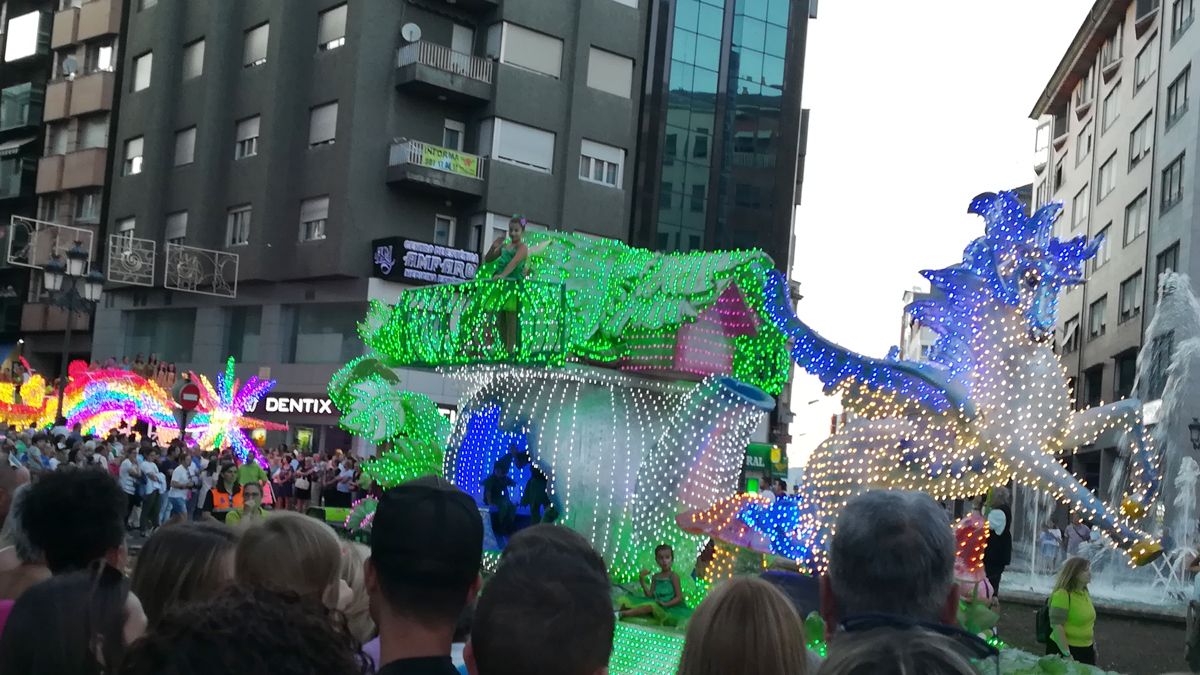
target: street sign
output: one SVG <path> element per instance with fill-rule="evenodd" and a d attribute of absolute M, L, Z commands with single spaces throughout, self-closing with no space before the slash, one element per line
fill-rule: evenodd
<path fill-rule="evenodd" d="M 195 383 L 187 382 L 176 391 L 176 400 L 182 409 L 189 412 L 195 410 L 199 403 L 200 397 L 200 389 Z"/>

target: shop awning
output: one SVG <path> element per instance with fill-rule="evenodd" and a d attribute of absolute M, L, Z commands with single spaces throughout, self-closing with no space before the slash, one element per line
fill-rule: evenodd
<path fill-rule="evenodd" d="M 28 137 L 17 138 L 8 141 L 0 142 L 0 157 L 16 154 L 21 147 L 36 140 L 36 136 L 30 136 Z"/>

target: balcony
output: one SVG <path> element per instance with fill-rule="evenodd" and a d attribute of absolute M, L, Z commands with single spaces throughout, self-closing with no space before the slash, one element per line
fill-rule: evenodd
<path fill-rule="evenodd" d="M 76 116 L 101 111 L 112 110 L 115 73 L 102 71 L 79 77 L 74 81 L 69 104 L 69 115 Z"/>
<path fill-rule="evenodd" d="M 445 4 L 464 10 L 480 12 L 499 8 L 499 0 L 445 0 Z"/>
<path fill-rule="evenodd" d="M 95 0 L 84 4 L 80 12 L 78 31 L 78 41 L 84 41 L 105 35 L 117 35 L 120 31 L 123 1 L 119 0 Z"/>
<path fill-rule="evenodd" d="M 60 155 L 43 157 L 39 160 L 36 187 L 36 191 L 39 195 L 48 193 L 59 192 L 62 188 L 62 179 L 64 156 Z"/>
<path fill-rule="evenodd" d="M 66 79 L 48 84 L 46 91 L 44 109 L 44 121 L 53 121 L 67 118 L 69 114 L 69 107 L 73 82 Z"/>
<path fill-rule="evenodd" d="M 32 131 L 42 123 L 44 94 L 42 88 L 34 88 L 31 82 L 8 87 L 0 90 L 0 131 L 6 131 L 18 129 L 28 129 Z"/>
<path fill-rule="evenodd" d="M 400 48 L 397 55 L 397 89 L 467 104 L 482 104 L 491 100 L 494 64 L 491 60 L 457 52 L 438 44 L 423 41 L 406 45 Z"/>
<path fill-rule="evenodd" d="M 89 148 L 67 154 L 64 159 L 62 177 L 62 189 L 67 190 L 90 187 L 99 187 L 104 185 L 107 162 L 107 150 L 103 148 Z"/>
<path fill-rule="evenodd" d="M 481 197 L 484 190 L 482 159 L 477 156 L 414 140 L 406 140 L 391 144 L 387 181 L 393 184 L 406 184 L 415 188 L 448 196 L 471 197 Z"/>
<path fill-rule="evenodd" d="M 51 37 L 51 48 L 56 50 L 76 42 L 77 39 L 79 8 L 69 8 L 54 15 Z"/>

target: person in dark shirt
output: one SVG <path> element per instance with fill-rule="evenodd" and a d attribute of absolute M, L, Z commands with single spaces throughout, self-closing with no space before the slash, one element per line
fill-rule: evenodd
<path fill-rule="evenodd" d="M 425 476 L 402 484 L 384 493 L 375 512 L 371 536 L 371 555 L 364 567 L 372 614 L 378 624 L 380 645 L 379 675 L 458 675 L 450 657 L 458 617 L 479 592 L 482 554 L 483 520 L 474 500 L 443 479 Z"/>

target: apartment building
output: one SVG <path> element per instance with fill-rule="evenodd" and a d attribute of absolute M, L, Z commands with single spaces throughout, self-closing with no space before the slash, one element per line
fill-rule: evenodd
<path fill-rule="evenodd" d="M 106 222 L 113 251 L 154 259 L 153 275 L 110 288 L 95 318 L 94 357 L 156 355 L 183 368 L 212 373 L 232 354 L 243 365 L 238 375 L 263 374 L 279 381 L 261 416 L 293 424 L 290 439 L 332 449 L 352 442 L 337 426 L 336 411 L 324 405 L 327 381 L 339 366 L 362 352 L 355 328 L 371 299 L 391 301 L 402 288 L 422 281 L 373 266 L 374 243 L 439 245 L 469 256 L 486 249 L 515 213 L 526 215 L 533 229 L 554 228 L 625 240 L 630 218 L 638 115 L 648 1 L 609 0 L 551 3 L 540 0 L 419 0 L 387 2 L 320 0 L 209 2 L 145 1 L 129 9 L 119 62 L 121 70 Z M 403 373 L 405 386 L 449 405 L 458 398 L 454 384 L 431 372 Z"/>
<path fill-rule="evenodd" d="M 57 0 L 49 34 L 52 60 L 42 113 L 45 135 L 36 169 L 37 220 L 44 225 L 29 263 L 40 265 L 52 249 L 61 253 L 80 239 L 96 267 L 102 259 L 102 228 L 109 161 L 110 128 L 121 75 L 117 72 L 122 24 L 130 0 Z M 69 359 L 88 358 L 91 353 L 90 317 L 85 314 L 70 314 L 46 302 L 40 270 L 28 271 L 28 292 L 21 313 L 20 332 L 24 340 L 22 353 L 37 370 L 58 374 L 67 320 L 72 321 L 72 336 L 66 351 Z M 153 6 L 153 0 L 140 0 L 140 6 Z"/>
<path fill-rule="evenodd" d="M 2 251 L 8 251 L 14 219 L 34 218 L 37 214 L 37 197 L 35 189 L 38 159 L 44 138 L 43 109 L 51 66 L 50 31 L 55 2 L 51 0 L 0 0 L 0 223 Z M 20 335 L 21 307 L 27 291 L 28 269 L 8 264 L 8 255 L 0 255 L 0 353 L 0 361 L 7 360 Z"/>
<path fill-rule="evenodd" d="M 1059 199 L 1065 206 L 1055 232 L 1062 238 L 1080 235 L 1105 238 L 1096 258 L 1089 263 L 1087 282 L 1066 292 L 1060 300 L 1057 347 L 1074 385 L 1075 404 L 1083 408 L 1135 395 L 1148 402 L 1160 398 L 1165 377 L 1142 383 L 1140 391 L 1133 391 L 1143 333 L 1153 311 L 1158 276 L 1168 270 L 1187 272 L 1197 279 L 1197 257 L 1191 245 L 1197 215 L 1195 153 L 1200 123 L 1197 107 L 1188 108 L 1193 59 L 1200 54 L 1200 29 L 1194 29 L 1195 0 L 1097 0 L 1032 110 L 1031 117 L 1040 121 L 1035 142 L 1036 205 Z M 1113 472 L 1116 438 L 1105 437 L 1073 459 L 1075 471 L 1095 490 L 1106 489 Z M 1164 370 L 1172 348 L 1166 344 L 1159 355 Z"/>

